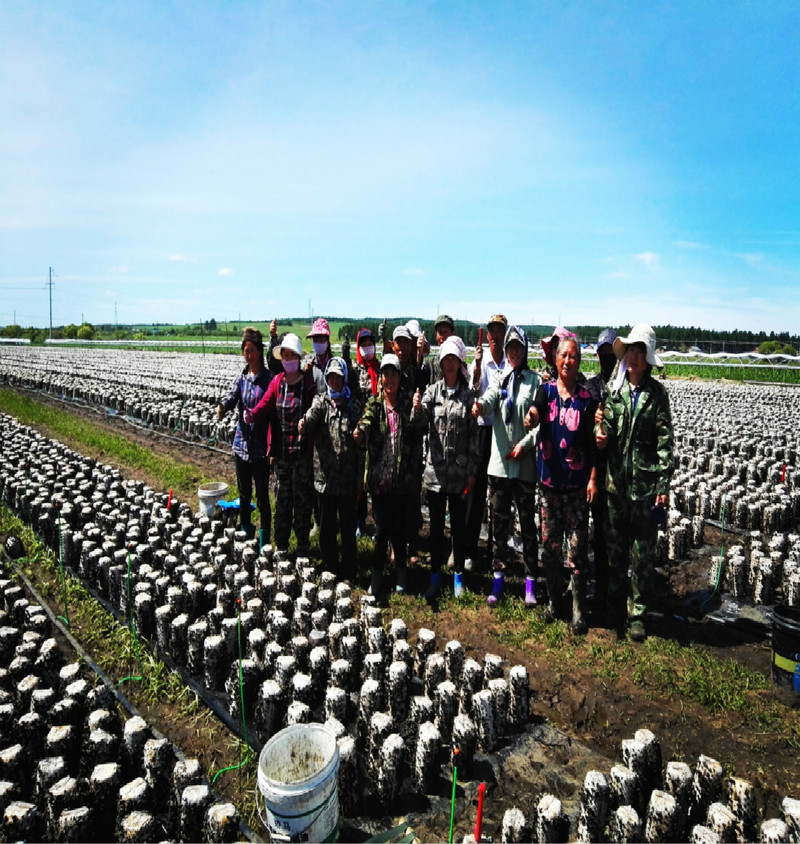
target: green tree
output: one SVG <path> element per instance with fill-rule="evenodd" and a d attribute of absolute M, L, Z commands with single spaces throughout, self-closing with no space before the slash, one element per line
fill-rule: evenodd
<path fill-rule="evenodd" d="M 4 326 L 2 332 L 2 336 L 8 338 L 20 338 L 23 332 L 21 326 L 15 324 Z"/>
<path fill-rule="evenodd" d="M 69 324 L 64 327 L 64 338 L 73 340 L 77 338 L 78 326 L 72 323 Z"/>
<path fill-rule="evenodd" d="M 89 323 L 85 323 L 80 326 L 77 332 L 77 339 L 83 341 L 89 340 L 93 339 L 95 334 L 95 330 L 93 326 Z"/>

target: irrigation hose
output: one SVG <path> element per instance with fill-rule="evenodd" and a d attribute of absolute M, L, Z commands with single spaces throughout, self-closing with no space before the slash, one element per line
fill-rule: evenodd
<path fill-rule="evenodd" d="M 238 653 L 238 670 L 239 680 L 240 702 L 242 721 L 242 725 L 244 740 L 247 751 L 245 757 L 239 764 L 223 768 L 216 773 L 211 780 L 212 787 L 219 776 L 226 772 L 240 769 L 244 767 L 249 760 L 250 756 L 250 747 L 246 725 L 245 710 L 245 703 L 243 683 L 242 658 L 241 627 L 241 601 L 239 599 L 237 609 L 237 631 Z"/>
<path fill-rule="evenodd" d="M 63 562 L 62 542 L 61 521 L 60 507 L 57 504 L 58 524 L 58 556 L 64 608 L 64 616 L 56 616 L 60 619 L 69 627 L 70 626 L 67 599 L 67 590 Z"/>
<path fill-rule="evenodd" d="M 133 615 L 133 611 L 131 599 L 130 574 L 131 562 L 130 547 L 129 546 L 127 558 L 127 574 L 126 583 L 129 624 L 133 638 L 135 654 L 139 672 L 139 676 L 130 675 L 122 678 L 119 682 L 120 685 L 129 680 L 134 680 L 141 681 L 143 678 L 143 672 L 138 641 Z"/>
<path fill-rule="evenodd" d="M 723 569 L 724 557 L 724 539 L 725 517 L 725 495 L 722 499 L 721 520 L 721 539 L 720 556 L 716 580 L 714 587 L 710 594 L 704 599 L 700 606 L 701 612 L 705 606 L 714 596 L 718 591 Z"/>

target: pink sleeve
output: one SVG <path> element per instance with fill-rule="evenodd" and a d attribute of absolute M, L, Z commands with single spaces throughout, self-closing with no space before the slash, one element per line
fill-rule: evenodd
<path fill-rule="evenodd" d="M 282 379 L 280 375 L 272 379 L 265 393 L 252 411 L 255 420 L 263 413 L 270 415 L 274 414 L 278 393 L 279 383 Z"/>

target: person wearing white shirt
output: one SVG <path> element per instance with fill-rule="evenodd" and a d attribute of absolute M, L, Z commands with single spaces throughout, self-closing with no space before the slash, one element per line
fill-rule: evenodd
<path fill-rule="evenodd" d="M 478 442 L 479 456 L 474 487 L 468 496 L 467 507 L 465 547 L 466 551 L 465 570 L 472 570 L 477 563 L 480 532 L 485 513 L 488 483 L 488 466 L 491 450 L 493 416 L 478 418 Z M 481 396 L 492 383 L 506 373 L 508 366 L 504 350 L 503 343 L 508 324 L 507 316 L 500 314 L 493 314 L 487 324 L 488 347 L 489 355 L 485 354 L 482 345 L 478 344 L 473 361 L 471 387 Z M 487 552 L 486 569 L 492 554 L 491 535 Z"/>

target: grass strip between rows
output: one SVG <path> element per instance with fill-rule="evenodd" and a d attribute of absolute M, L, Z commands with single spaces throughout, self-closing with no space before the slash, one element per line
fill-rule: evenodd
<path fill-rule="evenodd" d="M 129 440 L 121 435 L 105 431 L 99 426 L 43 404 L 9 389 L 0 388 L 0 410 L 17 418 L 21 423 L 35 427 L 43 426 L 54 437 L 60 440 L 70 447 L 85 453 L 87 449 L 91 452 L 90 456 L 118 464 L 159 479 L 164 490 L 171 489 L 184 496 L 196 493 L 197 485 L 213 480 L 200 475 L 196 467 L 182 463 L 172 458 L 156 454 L 150 449 Z"/>

